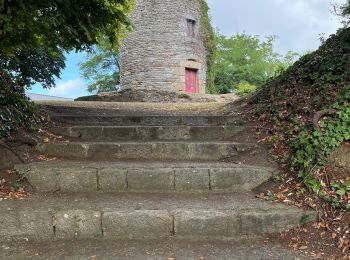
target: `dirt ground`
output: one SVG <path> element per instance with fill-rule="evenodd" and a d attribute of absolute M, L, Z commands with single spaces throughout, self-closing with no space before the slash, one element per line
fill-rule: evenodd
<path fill-rule="evenodd" d="M 266 236 L 265 240 L 267 243 L 274 242 L 282 243 L 282 245 L 296 251 L 303 252 L 315 259 L 340 260 L 350 259 L 350 212 L 333 208 L 329 203 L 318 197 L 315 193 L 309 192 L 300 179 L 293 173 L 288 171 L 287 166 L 280 162 L 276 164 L 278 166 L 280 174 L 276 175 L 268 182 L 255 189 L 257 196 L 264 200 L 280 202 L 301 207 L 315 209 L 319 214 L 320 222 L 304 225 L 298 228 L 279 234 L 273 234 Z M 278 153 L 281 153 L 278 146 L 274 146 L 269 140 L 269 126 L 265 125 L 260 132 L 260 142 L 264 143 L 270 147 L 269 153 L 269 157 L 273 158 L 277 158 Z M 333 176 L 349 174 L 339 170 L 331 174 L 331 168 L 327 167 L 326 171 Z"/>
<path fill-rule="evenodd" d="M 326 203 L 322 201 L 314 194 L 304 190 L 302 183 L 289 174 L 279 174 L 268 182 L 255 189 L 256 196 L 264 200 L 281 202 L 306 208 L 312 208 L 318 211 L 320 215 L 320 221 L 315 223 L 307 224 L 286 232 L 266 235 L 265 240 L 266 243 L 274 243 L 278 242 L 289 249 L 306 254 L 315 259 L 328 259 L 326 260 L 350 259 L 348 254 L 349 248 L 349 233 L 350 213 L 339 214 L 335 212 L 326 216 L 323 214 L 329 209 L 326 205 Z"/>

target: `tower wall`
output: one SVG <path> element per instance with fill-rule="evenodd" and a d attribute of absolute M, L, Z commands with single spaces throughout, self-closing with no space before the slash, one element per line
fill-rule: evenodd
<path fill-rule="evenodd" d="M 206 73 L 207 69 L 206 58 L 206 50 L 203 41 L 204 38 L 201 32 L 201 10 L 199 0 L 136 0 L 136 7 L 131 16 L 135 28 L 123 42 L 120 55 L 121 59 L 121 89 L 144 89 L 148 90 L 155 89 L 170 91 L 185 91 L 185 68 L 198 69 L 198 93 L 205 93 L 206 89 Z M 194 21 L 194 36 L 188 36 L 188 20 Z"/>

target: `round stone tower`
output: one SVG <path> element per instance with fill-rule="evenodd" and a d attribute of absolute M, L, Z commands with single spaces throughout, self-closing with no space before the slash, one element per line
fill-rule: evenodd
<path fill-rule="evenodd" d="M 206 93 L 207 63 L 207 51 L 204 42 L 206 38 L 201 29 L 201 2 L 202 0 L 136 0 L 136 6 L 131 18 L 135 27 L 134 29 L 123 42 L 120 55 L 121 61 L 121 90 L 130 89 L 155 90 L 160 90 L 193 93 Z"/>

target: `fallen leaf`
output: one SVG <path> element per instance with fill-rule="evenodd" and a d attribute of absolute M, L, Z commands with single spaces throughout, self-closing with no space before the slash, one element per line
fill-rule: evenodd
<path fill-rule="evenodd" d="M 328 227 L 328 223 L 322 222 L 320 224 L 319 222 L 319 227 L 326 228 Z"/>

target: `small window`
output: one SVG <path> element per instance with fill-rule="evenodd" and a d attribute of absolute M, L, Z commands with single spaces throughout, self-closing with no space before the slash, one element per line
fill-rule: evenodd
<path fill-rule="evenodd" d="M 187 36 L 194 37 L 195 37 L 195 24 L 196 24 L 195 20 L 187 19 Z"/>

